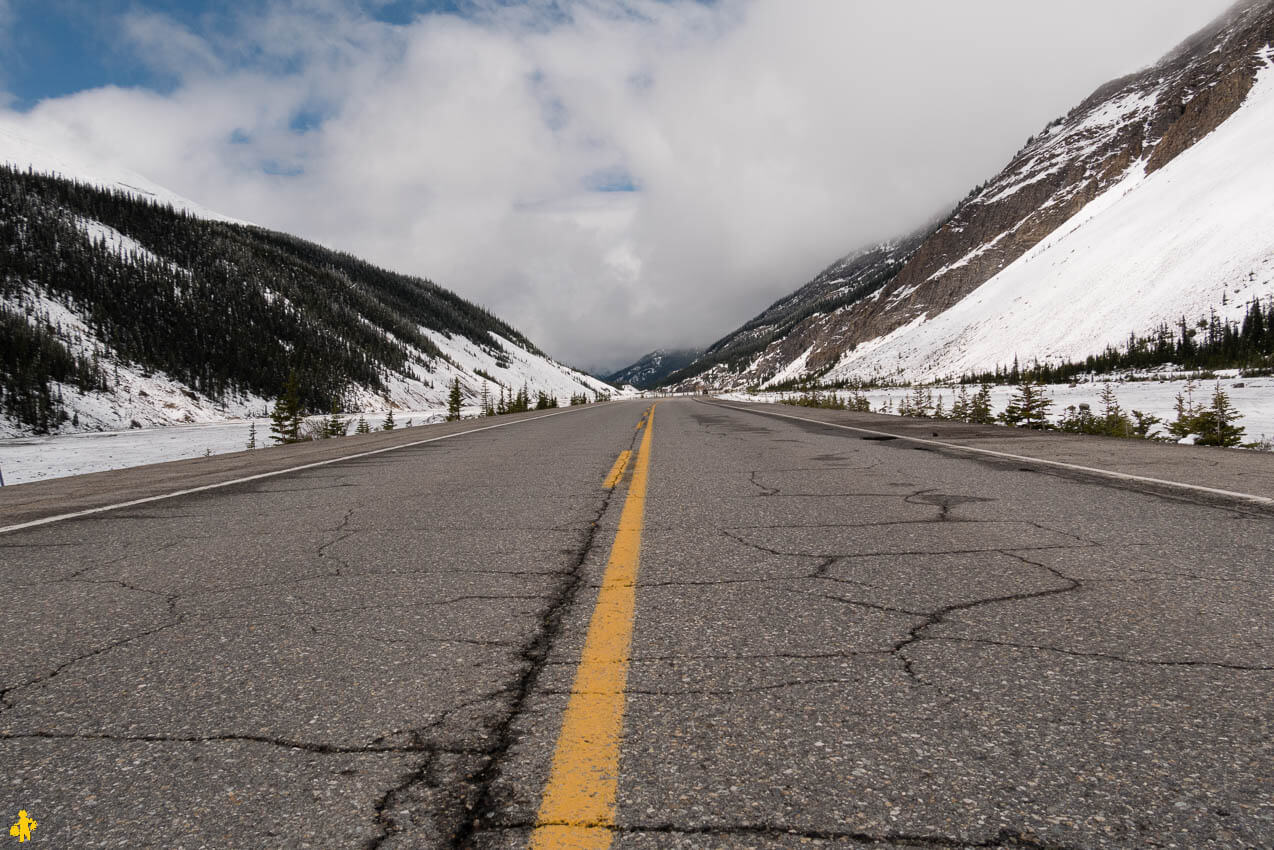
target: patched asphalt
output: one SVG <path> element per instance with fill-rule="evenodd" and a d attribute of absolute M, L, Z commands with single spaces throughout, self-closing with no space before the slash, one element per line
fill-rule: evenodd
<path fill-rule="evenodd" d="M 655 418 L 614 848 L 797 847 L 1274 848 L 1274 510 L 1241 501 L 893 440 L 773 416 L 777 412 L 1263 496 L 1274 492 L 1274 457 L 788 409 L 752 410 L 685 399 L 660 402 Z M 0 536 L 0 575 L 9 593 L 0 618 L 0 805 L 38 818 L 35 847 L 523 847 L 533 824 L 626 487 L 601 487 L 619 451 L 634 448 L 643 402 L 611 405 Z M 22 520 L 57 509 L 59 493 L 48 481 L 33 499 L 5 493 Z M 171 467 L 120 475 L 119 495 L 175 479 Z M 111 479 L 93 476 L 92 494 L 112 492 Z M 253 470 L 237 460 L 226 476 Z"/>

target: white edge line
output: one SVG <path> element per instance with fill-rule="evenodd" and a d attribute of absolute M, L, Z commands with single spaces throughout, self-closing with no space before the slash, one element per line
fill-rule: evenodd
<path fill-rule="evenodd" d="M 439 441 L 530 422 L 565 414 L 598 408 L 580 407 L 574 410 L 564 410 L 549 414 L 496 424 L 393 446 L 363 452 L 230 480 L 90 509 L 58 515 L 0 528 L 0 535 L 86 516 L 184 496 L 250 482 L 418 446 Z"/>
<path fill-rule="evenodd" d="M 802 421 L 832 427 L 966 452 L 1067 469 L 1123 480 L 1139 482 L 1204 493 L 1250 502 L 1266 506 L 1274 506 L 1274 498 L 1260 496 L 1107 470 L 1034 457 L 1019 455 L 979 448 L 846 425 L 772 411 L 740 407 L 713 401 L 714 405 L 738 411 Z"/>

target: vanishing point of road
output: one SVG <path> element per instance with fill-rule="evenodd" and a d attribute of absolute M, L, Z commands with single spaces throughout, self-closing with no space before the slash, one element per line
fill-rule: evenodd
<path fill-rule="evenodd" d="M 24 809 L 38 822 L 29 847 L 282 848 L 962 848 L 1274 848 L 1274 456 L 683 398 L 624 402 L 419 428 L 12 487 L 0 491 L 0 803 L 11 822 Z"/>

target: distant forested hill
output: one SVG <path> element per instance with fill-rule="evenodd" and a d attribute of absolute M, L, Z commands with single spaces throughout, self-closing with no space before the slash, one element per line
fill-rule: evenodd
<path fill-rule="evenodd" d="M 104 405 L 88 403 L 121 391 L 122 374 L 164 377 L 193 398 L 221 404 L 231 399 L 268 399 L 278 394 L 291 371 L 297 372 L 304 407 L 315 412 L 354 407 L 371 395 L 389 399 L 407 389 L 415 401 L 443 393 L 442 383 L 461 376 L 468 396 L 477 397 L 480 383 L 513 388 L 519 384 L 556 393 L 606 389 L 602 384 L 547 359 L 521 333 L 483 309 L 426 280 L 390 272 L 343 253 L 262 228 L 203 219 L 123 193 L 0 166 L 0 412 L 20 429 L 45 433 Z M 113 408 L 127 425 L 126 405 Z M 96 416 L 107 427 L 110 416 Z"/>

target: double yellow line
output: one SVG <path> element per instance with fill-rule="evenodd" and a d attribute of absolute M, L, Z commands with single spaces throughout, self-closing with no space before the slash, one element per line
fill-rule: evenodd
<path fill-rule="evenodd" d="M 604 850 L 611 845 L 616 818 L 619 767 L 627 677 L 635 615 L 636 587 L 653 432 L 654 406 L 646 413 L 645 426 L 625 502 L 565 714 L 549 776 L 529 846 L 533 850 Z M 612 469 L 605 486 L 612 489 L 621 479 L 631 453 L 623 452 Z"/>

